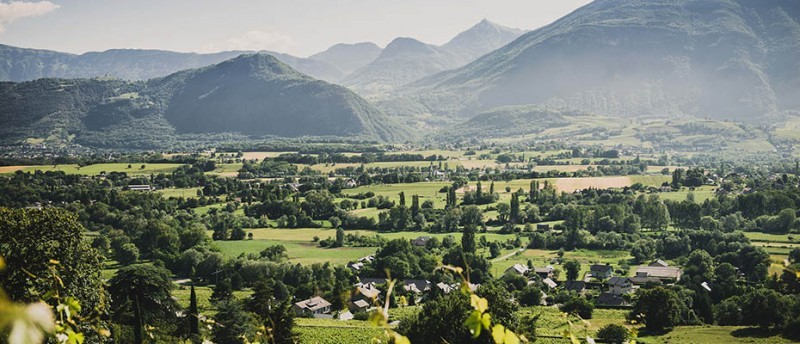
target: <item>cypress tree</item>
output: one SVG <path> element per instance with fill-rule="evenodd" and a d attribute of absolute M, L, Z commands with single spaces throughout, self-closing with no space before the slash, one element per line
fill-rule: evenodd
<path fill-rule="evenodd" d="M 189 331 L 190 337 L 199 336 L 199 320 L 197 300 L 194 283 L 192 281 L 191 286 L 190 294 L 189 317 Z"/>

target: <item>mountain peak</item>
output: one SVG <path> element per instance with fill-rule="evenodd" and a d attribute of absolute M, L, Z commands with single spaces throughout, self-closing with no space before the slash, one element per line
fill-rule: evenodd
<path fill-rule="evenodd" d="M 220 63 L 211 67 L 213 69 L 220 69 L 226 72 L 236 74 L 245 74 L 267 78 L 282 77 L 307 77 L 279 60 L 275 56 L 264 53 L 248 53 Z"/>
<path fill-rule="evenodd" d="M 436 51 L 435 47 L 410 37 L 398 37 L 388 44 L 381 54 L 382 57 L 388 57 L 401 54 L 414 53 L 432 53 Z"/>
<path fill-rule="evenodd" d="M 442 48 L 463 59 L 460 64 L 465 64 L 485 54 L 495 50 L 509 43 L 524 33 L 524 30 L 516 29 L 503 26 L 490 21 L 488 19 L 484 19 L 465 31 L 460 33 L 442 47 Z"/>

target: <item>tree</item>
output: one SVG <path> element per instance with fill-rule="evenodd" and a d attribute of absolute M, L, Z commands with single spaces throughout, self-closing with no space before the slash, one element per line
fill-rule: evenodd
<path fill-rule="evenodd" d="M 566 277 L 568 281 L 573 281 L 577 279 L 578 277 L 579 272 L 581 268 L 581 264 L 576 260 L 571 260 L 564 263 L 563 266 L 566 272 Z"/>
<path fill-rule="evenodd" d="M 242 337 L 248 338 L 253 336 L 255 333 L 254 319 L 249 313 L 245 311 L 240 301 L 232 299 L 219 302 L 216 304 L 217 312 L 214 317 L 215 325 L 212 332 L 212 336 L 215 343 L 242 343 Z"/>
<path fill-rule="evenodd" d="M 464 226 L 461 240 L 462 242 L 462 248 L 464 252 L 472 253 L 476 253 L 476 243 L 475 239 L 477 228 L 472 224 Z"/>
<path fill-rule="evenodd" d="M 591 319 L 594 307 L 594 306 L 590 301 L 583 297 L 579 296 L 572 296 L 562 305 L 558 308 L 563 312 L 571 314 L 576 314 L 584 319 Z"/>
<path fill-rule="evenodd" d="M 537 306 L 541 305 L 542 292 L 539 288 L 532 285 L 525 287 L 519 294 L 518 298 L 520 305 L 525 306 Z"/>
<path fill-rule="evenodd" d="M 0 256 L 5 260 L 5 268 L 0 273 L 0 285 L 10 300 L 18 302 L 31 303 L 39 301 L 56 286 L 63 297 L 72 297 L 78 299 L 82 310 L 80 315 L 87 317 L 93 314 L 105 314 L 108 309 L 107 298 L 99 268 L 103 265 L 96 251 L 89 246 L 83 237 L 84 229 L 78 222 L 76 215 L 65 210 L 56 208 L 50 208 L 39 210 L 0 208 Z M 93 332 L 85 332 L 88 341 L 96 340 L 97 334 Z M 50 272 L 54 267 L 57 272 L 57 277 Z"/>
<path fill-rule="evenodd" d="M 600 329 L 597 334 L 598 339 L 599 339 L 603 342 L 614 344 L 621 344 L 628 341 L 630 334 L 627 328 L 621 325 L 615 324 L 608 324 Z"/>
<path fill-rule="evenodd" d="M 336 232 L 336 241 L 335 239 L 334 247 L 342 247 L 344 246 L 344 242 L 345 234 L 343 229 L 339 228 L 338 228 Z"/>
<path fill-rule="evenodd" d="M 405 207 L 406 203 L 405 198 L 405 193 L 401 191 L 399 194 L 399 205 Z"/>
<path fill-rule="evenodd" d="M 646 329 L 655 332 L 661 332 L 680 324 L 681 320 L 681 315 L 685 309 L 685 305 L 681 301 L 675 291 L 660 286 L 649 289 L 641 289 L 638 294 L 638 297 L 630 314 L 632 318 L 637 319 L 641 317 L 640 321 L 644 322 Z"/>
<path fill-rule="evenodd" d="M 400 323 L 397 332 L 404 334 L 413 343 L 468 343 L 473 342 L 472 336 L 463 324 L 467 318 L 471 309 L 469 298 L 460 292 L 451 292 L 439 298 L 426 302 L 419 313 L 414 317 Z"/>
<path fill-rule="evenodd" d="M 489 245 L 490 252 L 490 256 L 491 258 L 495 258 L 499 257 L 501 253 L 501 249 L 499 244 L 498 243 L 493 241 Z"/>
<path fill-rule="evenodd" d="M 520 212 L 520 208 L 519 195 L 515 192 L 512 196 L 510 204 L 510 221 L 513 223 L 519 223 L 521 219 Z"/>
<path fill-rule="evenodd" d="M 788 316 L 787 307 L 788 299 L 776 291 L 762 288 L 753 290 L 745 294 L 741 297 L 742 319 L 744 325 L 767 327 L 775 325 L 782 325 Z"/>
<path fill-rule="evenodd" d="M 175 320 L 175 311 L 179 307 L 172 297 L 171 292 L 173 285 L 169 271 L 162 267 L 141 264 L 122 267 L 109 282 L 108 290 L 112 298 L 113 318 L 120 323 L 133 325 L 134 335 L 133 342 L 139 344 L 143 342 L 145 325 L 169 324 Z"/>
<path fill-rule="evenodd" d="M 230 278 L 225 278 L 217 283 L 214 287 L 214 289 L 210 298 L 213 301 L 218 302 L 228 300 L 233 298 L 233 292 L 231 280 Z"/>
<path fill-rule="evenodd" d="M 789 258 L 792 263 L 800 263 L 800 248 L 799 248 L 795 247 L 797 248 L 792 249 L 789 254 Z"/>
<path fill-rule="evenodd" d="M 197 301 L 197 297 L 194 285 L 194 282 L 191 283 L 190 295 L 189 316 L 188 315 L 189 323 L 189 334 L 193 341 L 197 341 L 199 334 L 199 315 Z"/>
<path fill-rule="evenodd" d="M 122 245 L 119 250 L 116 251 L 116 259 L 120 264 L 125 265 L 129 265 L 136 262 L 138 260 L 140 255 L 139 250 L 133 243 L 129 243 Z"/>
<path fill-rule="evenodd" d="M 331 223 L 331 228 L 338 228 L 342 225 L 342 221 L 339 217 L 333 216 L 329 218 L 329 222 Z"/>

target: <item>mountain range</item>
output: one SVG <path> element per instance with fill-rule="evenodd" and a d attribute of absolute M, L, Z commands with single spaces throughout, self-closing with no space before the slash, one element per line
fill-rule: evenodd
<path fill-rule="evenodd" d="M 399 103 L 410 109 L 422 109 L 437 114 L 468 116 L 499 106 L 533 104 L 620 116 L 691 116 L 740 121 L 768 120 L 786 112 L 800 110 L 800 8 L 795 0 L 596 0 L 549 25 L 531 32 L 465 66 L 420 80 L 402 90 Z"/>
<path fill-rule="evenodd" d="M 229 51 L 205 54 L 176 52 L 160 50 L 115 49 L 98 52 L 89 52 L 79 55 L 45 50 L 21 48 L 0 44 L 0 81 L 27 81 L 43 78 L 88 78 L 108 76 L 125 80 L 145 80 L 165 76 L 182 70 L 198 68 L 222 62 L 253 51 Z M 331 82 L 337 82 L 344 75 L 337 67 L 320 60 L 302 58 L 276 52 L 262 51 L 275 57 L 299 71 L 319 79 Z"/>
<path fill-rule="evenodd" d="M 456 68 L 464 65 L 481 56 L 505 45 L 521 35 L 525 31 L 505 27 L 486 20 L 483 20 L 474 26 L 458 35 L 442 46 L 427 44 L 415 39 L 406 37 L 396 38 L 384 49 L 376 59 L 367 65 L 355 71 L 341 80 L 342 84 L 365 96 L 378 95 L 384 95 L 391 92 L 398 87 L 445 70 Z"/>
<path fill-rule="evenodd" d="M 151 149 L 168 147 L 183 135 L 225 134 L 230 133 L 260 137 L 271 135 L 286 137 L 311 136 L 331 136 L 393 141 L 402 139 L 409 132 L 349 89 L 306 76 L 268 54 L 246 54 L 208 67 L 183 71 L 144 82 L 128 82 L 117 79 L 43 79 L 20 83 L 0 82 L 0 121 L 4 124 L 0 132 L 0 140 L 7 142 L 32 139 L 78 143 L 89 147 Z"/>

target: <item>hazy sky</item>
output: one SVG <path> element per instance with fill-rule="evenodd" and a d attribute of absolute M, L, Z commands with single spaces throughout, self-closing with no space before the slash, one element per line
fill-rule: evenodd
<path fill-rule="evenodd" d="M 84 0 L 16 1 L 0 0 L 0 44 L 80 53 L 115 48 L 145 48 L 205 52 L 237 49 L 248 50 L 271 50 L 305 57 L 340 42 L 351 43 L 369 41 L 384 46 L 397 36 L 413 37 L 428 43 L 440 44 L 485 18 L 502 25 L 524 29 L 534 29 L 547 24 L 591 1 L 587 0 Z"/>

